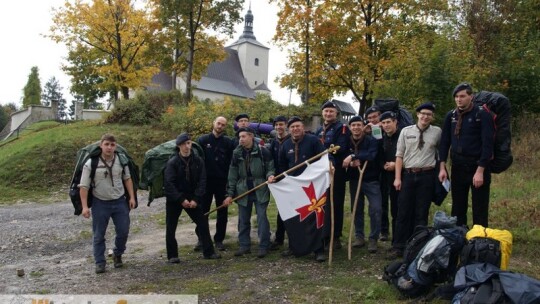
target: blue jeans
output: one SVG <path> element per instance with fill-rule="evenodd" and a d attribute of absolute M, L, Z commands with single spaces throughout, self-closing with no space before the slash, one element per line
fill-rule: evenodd
<path fill-rule="evenodd" d="M 251 248 L 250 230 L 251 232 L 251 222 L 250 222 L 253 205 L 255 205 L 255 209 L 257 217 L 259 245 L 259 249 L 268 249 L 270 245 L 270 226 L 266 211 L 268 206 L 269 202 L 260 203 L 258 202 L 253 203 L 249 202 L 246 206 L 238 205 L 239 211 L 238 228 L 239 234 L 238 232 L 239 243 L 241 248 Z"/>
<path fill-rule="evenodd" d="M 369 239 L 378 240 L 381 230 L 382 199 L 380 184 L 378 181 L 372 181 L 368 182 L 362 182 L 357 205 L 356 213 L 354 217 L 355 233 L 355 238 L 364 238 L 364 196 L 368 198 L 369 204 L 368 210 L 370 219 L 370 230 Z M 351 202 L 351 210 L 352 210 L 358 184 L 358 180 L 353 179 L 349 183 Z"/>
<path fill-rule="evenodd" d="M 93 236 L 93 252 L 96 265 L 106 263 L 105 254 L 106 243 L 105 236 L 109 221 L 110 218 L 112 218 L 116 234 L 115 243 L 115 247 L 113 250 L 114 255 L 118 256 L 123 254 L 125 250 L 129 232 L 130 221 L 129 212 L 129 207 L 124 197 L 122 197 L 116 200 L 103 201 L 93 197 L 93 204 L 91 209 L 93 221 L 92 220 Z"/>

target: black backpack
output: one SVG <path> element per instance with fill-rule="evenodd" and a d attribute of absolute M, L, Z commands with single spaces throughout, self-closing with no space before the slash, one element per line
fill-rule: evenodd
<path fill-rule="evenodd" d="M 500 304 L 513 303 L 509 299 L 504 292 L 502 285 L 498 276 L 494 275 L 488 280 L 478 285 L 471 286 L 456 295 L 451 303 L 470 304 Z"/>
<path fill-rule="evenodd" d="M 405 249 L 403 255 L 403 260 L 407 265 L 413 262 L 416 258 L 418 254 L 429 240 L 434 236 L 434 228 L 426 226 L 416 226 L 412 235 L 407 241 Z"/>
<path fill-rule="evenodd" d="M 93 181 L 101 152 L 100 141 L 97 141 L 80 149 L 77 154 L 77 160 L 70 184 L 69 195 L 74 208 L 74 215 L 80 215 L 82 212 L 82 204 L 80 196 L 80 190 L 78 186 L 80 183 L 82 172 L 84 165 L 90 158 L 91 162 L 91 170 L 90 175 L 91 183 L 87 199 L 88 207 L 91 208 L 92 204 L 92 199 Z M 123 167 L 127 166 L 130 172 L 135 198 L 135 209 L 138 205 L 137 191 L 139 187 L 139 169 L 134 160 L 130 157 L 125 148 L 117 144 L 115 153 Z M 129 194 L 126 190 L 125 193 L 126 201 L 130 200 Z"/>
<path fill-rule="evenodd" d="M 505 96 L 496 92 L 481 91 L 473 96 L 473 100 L 474 104 L 489 112 L 492 116 L 494 120 L 496 129 L 494 144 L 493 158 L 490 163 L 490 168 L 492 173 L 499 173 L 503 172 L 509 168 L 513 162 L 513 158 L 511 150 L 511 107 L 509 99 Z"/>
<path fill-rule="evenodd" d="M 415 124 L 412 114 L 403 107 L 399 105 L 399 100 L 390 98 L 385 99 L 377 99 L 373 102 L 379 109 L 381 112 L 381 114 L 388 111 L 392 111 L 397 115 L 398 125 L 399 128 L 402 129 L 407 126 Z"/>
<path fill-rule="evenodd" d="M 501 259 L 502 255 L 500 242 L 497 240 L 485 237 L 476 237 L 469 240 L 462 249 L 460 257 L 460 265 L 463 266 L 475 263 L 488 263 L 500 268 L 501 266 Z"/>

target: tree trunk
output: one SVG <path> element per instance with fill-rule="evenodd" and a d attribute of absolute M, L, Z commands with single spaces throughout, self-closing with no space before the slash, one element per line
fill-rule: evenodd
<path fill-rule="evenodd" d="M 186 75 L 186 91 L 184 94 L 184 101 L 185 105 L 188 105 L 192 98 L 192 80 L 194 56 L 195 43 L 195 39 L 193 37 L 190 41 L 190 47 L 188 61 L 188 67 Z"/>

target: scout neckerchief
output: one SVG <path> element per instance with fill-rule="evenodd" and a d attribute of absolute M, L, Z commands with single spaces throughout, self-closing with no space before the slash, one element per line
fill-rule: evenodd
<path fill-rule="evenodd" d="M 468 113 L 469 112 L 473 109 L 473 103 L 471 102 L 468 107 L 462 110 L 461 111 L 458 107 L 457 111 L 458 119 L 457 123 L 454 133 L 454 135 L 456 135 L 458 139 L 459 137 L 463 118 L 464 114 Z"/>
<path fill-rule="evenodd" d="M 112 169 L 114 165 L 116 157 L 116 153 L 113 155 L 112 164 L 109 166 L 106 160 L 100 154 L 100 158 L 102 162 L 103 162 L 105 166 L 107 171 L 105 173 L 105 178 L 107 178 L 109 174 L 110 174 L 112 186 L 114 187 L 113 174 Z"/>
<path fill-rule="evenodd" d="M 419 136 L 418 149 L 422 150 L 424 146 L 425 143 L 423 137 L 423 133 L 429 129 L 430 127 L 430 125 L 429 124 L 426 128 L 422 129 L 417 124 L 416 126 L 419 131 L 420 135 Z"/>

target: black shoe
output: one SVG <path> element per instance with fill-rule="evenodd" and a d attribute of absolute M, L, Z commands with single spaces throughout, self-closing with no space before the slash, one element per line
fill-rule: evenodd
<path fill-rule="evenodd" d="M 102 264 L 96 264 L 95 273 L 97 274 L 106 272 L 106 264 L 104 263 L 100 263 Z"/>
<path fill-rule="evenodd" d="M 173 264 L 178 264 L 180 263 L 180 259 L 177 257 L 173 257 L 175 258 L 170 258 L 168 261 L 168 263 Z"/>
<path fill-rule="evenodd" d="M 233 254 L 235 255 L 233 256 L 243 256 L 245 254 L 250 254 L 251 252 L 250 248 L 241 248 Z"/>
<path fill-rule="evenodd" d="M 221 255 L 217 253 L 213 253 L 213 254 L 208 256 L 204 256 L 204 259 L 221 259 Z"/>
<path fill-rule="evenodd" d="M 269 248 L 271 251 L 276 250 L 278 250 L 283 244 L 283 242 L 279 242 L 273 241 L 275 242 L 272 242 Z"/>
<path fill-rule="evenodd" d="M 113 255 L 114 268 L 119 268 L 123 267 L 122 256 L 120 255 Z"/>
<path fill-rule="evenodd" d="M 193 250 L 197 252 L 202 250 L 202 242 L 199 241 L 195 246 Z"/>
<path fill-rule="evenodd" d="M 386 258 L 388 260 L 396 260 L 403 257 L 403 251 L 399 249 L 393 248 L 392 249 L 387 255 Z"/>
<path fill-rule="evenodd" d="M 226 249 L 223 243 L 221 242 L 216 242 L 215 245 L 216 249 L 220 251 L 225 251 Z"/>
<path fill-rule="evenodd" d="M 334 242 L 334 247 L 333 247 L 335 250 L 342 249 L 342 242 L 341 244 L 340 239 L 335 239 Z"/>
<path fill-rule="evenodd" d="M 384 242 L 389 240 L 389 234 L 387 233 L 382 233 L 379 240 Z"/>
<path fill-rule="evenodd" d="M 289 257 L 293 255 L 293 253 L 290 248 L 287 249 L 281 252 L 281 256 L 284 257 Z"/>
<path fill-rule="evenodd" d="M 315 256 L 315 260 L 318 262 L 322 262 L 326 261 L 326 257 L 324 253 L 320 252 L 322 253 L 316 253 Z"/>
<path fill-rule="evenodd" d="M 262 249 L 262 248 L 258 250 L 258 254 L 257 257 L 260 258 L 264 258 L 268 253 L 267 249 Z"/>

